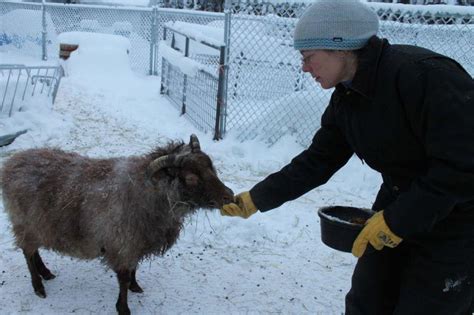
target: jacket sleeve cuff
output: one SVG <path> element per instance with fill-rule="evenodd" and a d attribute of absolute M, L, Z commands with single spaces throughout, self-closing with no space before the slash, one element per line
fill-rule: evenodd
<path fill-rule="evenodd" d="M 428 191 L 421 189 L 414 184 L 410 190 L 400 195 L 397 199 L 384 210 L 384 217 L 387 225 L 392 232 L 403 239 L 408 238 L 416 234 L 429 232 L 438 221 L 446 217 L 454 207 L 456 203 L 453 199 L 441 194 L 434 194 Z"/>

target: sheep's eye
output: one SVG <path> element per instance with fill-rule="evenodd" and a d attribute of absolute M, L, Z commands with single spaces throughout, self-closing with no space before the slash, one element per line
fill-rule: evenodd
<path fill-rule="evenodd" d="M 187 186 L 197 186 L 199 182 L 199 178 L 196 174 L 190 173 L 185 175 L 185 182 Z"/>

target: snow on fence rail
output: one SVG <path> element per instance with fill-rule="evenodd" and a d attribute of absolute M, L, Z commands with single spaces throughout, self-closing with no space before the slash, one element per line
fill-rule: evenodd
<path fill-rule="evenodd" d="M 56 33 L 87 30 L 95 32 L 119 34 L 129 38 L 132 46 L 130 56 L 132 67 L 135 71 L 157 75 L 161 74 L 162 69 L 170 69 L 170 78 L 179 77 L 178 73 L 171 73 L 178 68 L 162 67 L 159 44 L 163 39 L 165 23 L 180 21 L 218 28 L 230 35 L 223 40 L 226 45 L 227 53 L 225 60 L 229 74 L 224 77 L 224 117 L 220 120 L 222 137 L 225 132 L 232 132 L 241 140 L 257 138 L 272 143 L 287 134 L 293 135 L 303 144 L 308 144 L 319 125 L 320 116 L 329 99 L 330 91 L 322 90 L 308 75 L 301 73 L 300 56 L 292 47 L 292 35 L 297 19 L 310 3 L 272 3 L 260 1 L 233 1 L 227 4 L 227 14 L 162 8 L 114 7 L 91 5 L 68 5 L 45 3 L 41 7 L 51 18 Z M 391 43 L 404 43 L 422 46 L 454 58 L 462 64 L 470 74 L 474 76 L 474 7 L 440 5 L 423 6 L 381 3 L 367 3 L 379 16 L 381 24 L 379 35 L 388 38 Z M 190 96 L 185 100 L 188 104 L 206 99 L 210 105 L 219 87 L 203 70 L 198 72 L 205 77 L 193 82 L 194 94 L 201 96 L 193 101 Z M 212 123 L 206 107 L 195 106 L 196 116 L 184 115 L 201 129 L 208 130 Z M 15 9 L 29 8 L 29 4 L 5 0 L 0 5 L 0 16 Z M 219 60 L 191 53 L 188 58 L 202 64 L 212 59 L 212 66 L 217 67 Z M 183 89 L 183 79 L 170 80 L 167 87 L 174 86 L 176 91 Z M 43 32 L 51 32 L 47 24 L 51 23 L 48 17 Z M 174 94 L 181 103 L 182 94 Z M 0 28 L 0 50 L 5 48 L 1 44 L 1 32 Z M 202 92 L 214 90 L 213 94 Z M 28 25 L 29 21 L 24 21 L 22 25 Z"/>

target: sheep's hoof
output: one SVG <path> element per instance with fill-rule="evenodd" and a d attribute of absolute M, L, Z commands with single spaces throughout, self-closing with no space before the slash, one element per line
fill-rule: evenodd
<path fill-rule="evenodd" d="M 131 312 L 127 305 L 122 305 L 116 304 L 116 309 L 119 315 L 130 315 L 131 313 Z"/>
<path fill-rule="evenodd" d="M 144 292 L 142 288 L 136 283 L 132 283 L 131 285 L 130 283 L 129 290 L 135 293 L 142 293 Z"/>
<path fill-rule="evenodd" d="M 35 293 L 38 297 L 42 298 L 46 298 L 47 295 L 46 294 L 44 288 L 40 288 L 36 290 L 35 289 Z"/>
<path fill-rule="evenodd" d="M 48 274 L 41 275 L 43 276 L 41 277 L 45 280 L 51 280 L 57 277 L 53 274 L 51 273 Z"/>

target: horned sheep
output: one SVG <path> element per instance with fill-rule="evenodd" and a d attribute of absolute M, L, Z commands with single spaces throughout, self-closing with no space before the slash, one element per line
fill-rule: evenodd
<path fill-rule="evenodd" d="M 177 240 L 185 218 L 200 208 L 217 208 L 233 200 L 233 192 L 220 181 L 208 155 L 201 151 L 199 141 L 195 135 L 191 135 L 190 143 L 172 142 L 145 155 L 119 158 L 95 159 L 57 149 L 30 149 L 15 154 L 6 161 L 2 170 L 2 186 L 5 208 L 11 222 L 16 245 L 23 251 L 31 277 L 32 285 L 36 294 L 45 299 L 46 294 L 42 281 L 56 278 L 43 263 L 38 248 L 50 249 L 62 254 L 82 259 L 101 258 L 106 265 L 116 272 L 120 288 L 116 308 L 119 314 L 130 314 L 127 299 L 128 290 L 135 292 L 144 292 L 136 280 L 136 270 L 140 261 L 147 257 L 164 254 Z"/>

